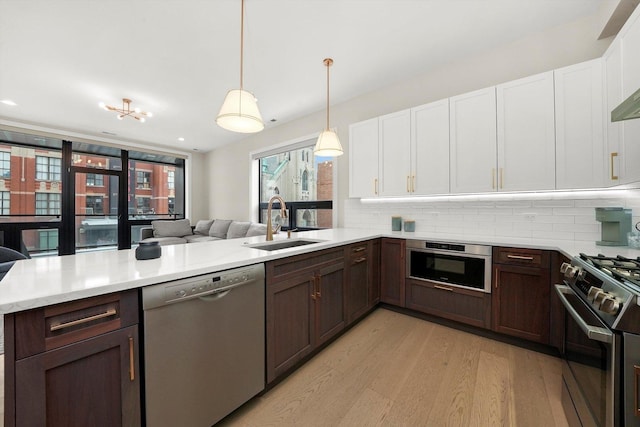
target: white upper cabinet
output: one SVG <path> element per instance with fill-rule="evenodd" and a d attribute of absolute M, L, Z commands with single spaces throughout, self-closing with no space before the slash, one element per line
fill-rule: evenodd
<path fill-rule="evenodd" d="M 635 10 L 621 31 L 622 61 L 622 100 L 626 99 L 640 88 L 640 7 Z M 623 145 L 620 150 L 621 172 L 621 183 L 627 183 L 640 181 L 640 119 L 632 119 L 623 122 Z"/>
<path fill-rule="evenodd" d="M 349 128 L 349 196 L 361 198 L 374 197 L 378 196 L 378 168 L 379 152 L 378 129 L 378 118 L 374 118 L 366 121 L 351 124 Z"/>
<path fill-rule="evenodd" d="M 379 163 L 380 171 L 379 192 L 381 196 L 405 196 L 411 194 L 411 114 L 409 109 L 386 115 L 378 118 L 380 145 L 380 158 Z"/>
<path fill-rule="evenodd" d="M 555 189 L 555 151 L 554 118 L 554 97 L 553 72 L 547 72 L 498 85 L 496 89 L 497 101 L 497 154 L 498 164 L 496 185 L 499 191 L 550 190 Z"/>
<path fill-rule="evenodd" d="M 441 194 L 449 193 L 449 100 L 446 99 L 411 109 L 411 178 L 410 187 L 414 195 Z"/>
<path fill-rule="evenodd" d="M 597 59 L 555 70 L 556 152 L 556 189 L 596 188 L 601 187 L 605 184 L 605 148 L 603 130 L 603 94 L 602 59 Z"/>
<path fill-rule="evenodd" d="M 620 177 L 621 173 L 620 164 L 620 155 L 623 144 L 623 122 L 611 122 L 611 111 L 623 101 L 622 78 L 622 56 L 621 41 L 617 38 L 607 50 L 602 58 L 604 71 L 604 116 L 606 144 L 604 164 L 605 172 L 605 185 L 610 186 L 617 185 L 621 183 Z"/>
<path fill-rule="evenodd" d="M 450 187 L 451 193 L 466 193 L 496 191 L 496 103 L 495 86 L 450 98 Z"/>

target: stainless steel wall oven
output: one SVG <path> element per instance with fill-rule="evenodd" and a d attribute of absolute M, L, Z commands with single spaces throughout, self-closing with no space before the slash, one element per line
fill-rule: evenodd
<path fill-rule="evenodd" d="M 487 293 L 491 293 L 491 246 L 418 240 L 407 240 L 407 246 L 406 269 L 407 277 L 419 280 L 426 280 L 447 285 L 482 291 Z"/>

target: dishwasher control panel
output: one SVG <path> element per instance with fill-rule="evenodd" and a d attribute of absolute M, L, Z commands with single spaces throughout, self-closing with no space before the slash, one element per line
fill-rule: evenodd
<path fill-rule="evenodd" d="M 146 309 L 162 305 L 224 292 L 229 289 L 257 280 L 263 280 L 264 276 L 264 268 L 263 263 L 236 269 L 202 275 L 146 287 L 142 289 L 143 299 L 143 308 Z"/>

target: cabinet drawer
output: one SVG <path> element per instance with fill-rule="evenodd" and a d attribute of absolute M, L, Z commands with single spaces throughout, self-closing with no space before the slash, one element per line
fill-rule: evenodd
<path fill-rule="evenodd" d="M 441 285 L 428 281 L 423 281 L 411 279 L 406 279 L 406 307 L 411 309 L 449 319 L 479 327 L 488 329 L 490 325 L 491 294 Z"/>
<path fill-rule="evenodd" d="M 550 258 L 548 251 L 531 249 L 516 248 L 494 247 L 493 250 L 493 262 L 501 264 L 522 265 L 544 268 L 549 268 Z"/>
<path fill-rule="evenodd" d="M 285 280 L 289 278 L 294 277 L 304 272 L 310 272 L 319 267 L 339 261 L 344 261 L 344 250 L 341 246 L 340 248 L 331 249 L 300 255 L 280 259 L 266 263 L 266 269 L 267 285 L 275 281 Z"/>
<path fill-rule="evenodd" d="M 138 324 L 138 294 L 137 290 L 99 296 L 17 313 L 15 317 L 15 336 L 20 338 L 16 343 L 16 359 L 20 359 L 119 329 Z"/>

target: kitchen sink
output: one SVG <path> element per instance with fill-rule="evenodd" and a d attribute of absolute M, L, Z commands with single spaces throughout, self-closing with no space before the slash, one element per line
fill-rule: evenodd
<path fill-rule="evenodd" d="M 254 244 L 248 245 L 249 247 L 262 250 L 270 251 L 302 246 L 323 242 L 323 240 L 296 239 L 289 239 L 287 240 L 275 241 L 271 241 L 263 243 Z"/>

